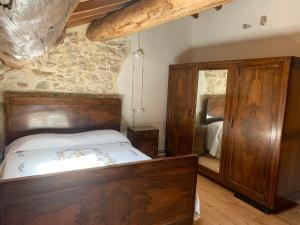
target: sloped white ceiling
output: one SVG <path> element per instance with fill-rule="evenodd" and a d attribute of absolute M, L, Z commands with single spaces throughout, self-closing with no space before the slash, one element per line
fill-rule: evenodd
<path fill-rule="evenodd" d="M 198 19 L 193 21 L 192 46 L 205 46 L 224 43 L 255 39 L 260 38 L 280 35 L 300 32 L 300 15 L 299 11 L 300 7 L 300 0 L 236 0 L 231 3 L 224 5 L 222 10 L 218 11 L 214 10 L 209 10 L 200 14 Z M 266 15 L 268 19 L 267 23 L 264 27 L 260 25 L 260 16 Z M 251 29 L 244 30 L 242 27 L 244 23 L 252 25 Z"/>

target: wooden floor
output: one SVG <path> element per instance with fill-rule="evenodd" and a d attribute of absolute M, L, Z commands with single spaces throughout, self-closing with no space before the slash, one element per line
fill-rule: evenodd
<path fill-rule="evenodd" d="M 197 192 L 201 201 L 201 218 L 193 225 L 300 225 L 300 206 L 295 207 L 277 214 L 267 215 L 261 212 L 240 200 L 234 197 L 232 192 L 217 184 L 201 176 L 198 176 Z"/>
<path fill-rule="evenodd" d="M 200 156 L 198 160 L 198 163 L 203 166 L 217 173 L 219 173 L 220 167 L 220 160 L 216 158 L 212 157 L 208 155 L 206 156 Z"/>

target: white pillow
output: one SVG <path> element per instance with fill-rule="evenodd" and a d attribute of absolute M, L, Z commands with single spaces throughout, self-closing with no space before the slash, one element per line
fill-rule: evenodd
<path fill-rule="evenodd" d="M 32 135 L 23 137 L 16 140 L 6 147 L 5 152 L 6 154 L 10 153 L 14 153 L 20 151 L 46 150 L 48 149 L 81 146 L 94 145 L 116 143 L 130 143 L 130 141 L 121 133 L 117 131 L 113 130 L 94 130 L 96 131 L 91 131 L 79 133 L 71 134 L 55 134 L 49 133 Z"/>

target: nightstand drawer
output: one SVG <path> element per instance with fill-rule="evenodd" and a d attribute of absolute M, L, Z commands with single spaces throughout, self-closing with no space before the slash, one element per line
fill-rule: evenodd
<path fill-rule="evenodd" d="M 157 138 L 159 132 L 157 131 L 138 131 L 140 132 L 135 132 L 135 136 L 141 138 Z"/>

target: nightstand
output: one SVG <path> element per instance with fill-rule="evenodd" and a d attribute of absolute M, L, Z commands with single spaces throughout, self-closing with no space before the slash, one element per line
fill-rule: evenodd
<path fill-rule="evenodd" d="M 128 138 L 131 142 L 133 146 L 148 156 L 152 158 L 156 158 L 158 153 L 159 130 L 153 127 L 135 127 L 133 128 L 128 128 L 127 132 L 127 136 Z"/>

